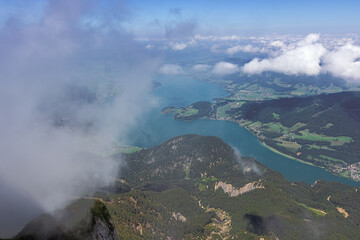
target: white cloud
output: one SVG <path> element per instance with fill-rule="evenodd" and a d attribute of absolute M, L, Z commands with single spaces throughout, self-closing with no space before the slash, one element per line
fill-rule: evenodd
<path fill-rule="evenodd" d="M 192 39 L 186 43 L 189 45 L 195 46 L 197 43 L 198 42 L 194 40 L 196 39 Z"/>
<path fill-rule="evenodd" d="M 305 39 L 298 42 L 298 44 L 302 46 L 303 45 L 311 44 L 319 41 L 320 37 L 320 35 L 318 34 L 311 33 L 313 34 L 309 34 Z"/>
<path fill-rule="evenodd" d="M 281 41 L 277 40 L 270 43 L 270 45 L 274 47 L 283 48 L 284 47 L 284 43 Z"/>
<path fill-rule="evenodd" d="M 170 75 L 174 75 L 183 74 L 183 71 L 180 65 L 172 64 L 166 64 L 162 66 L 159 70 L 159 71 L 161 74 Z"/>
<path fill-rule="evenodd" d="M 21 23 L 22 16 L 12 16 L 13 20 L 6 22 L 0 30 L 0 86 L 0 113 L 0 150 L 1 154 L 0 183 L 1 201 L 10 202 L 6 209 L 15 209 L 29 198 L 45 211 L 52 211 L 63 206 L 76 196 L 87 195 L 97 188 L 112 182 L 111 176 L 117 176 L 121 159 L 117 160 L 108 157 L 119 141 L 125 144 L 129 141 L 128 132 L 134 126 L 145 110 L 150 108 L 154 100 L 150 93 L 153 73 L 157 70 L 158 60 L 144 53 L 143 46 L 134 41 L 132 35 L 111 25 L 113 21 L 121 24 L 121 14 L 116 7 L 116 20 L 109 16 L 109 11 L 96 8 L 103 2 L 72 0 L 56 0 L 49 1 L 42 17 L 32 23 Z M 104 32 L 103 26 L 87 28 L 81 22 L 94 11 L 98 11 L 99 17 L 109 20 Z M 0 234 L 4 228 L 3 222 L 11 218 L 23 221 L 27 211 L 11 215 L 4 214 L 4 205 L 0 203 Z M 21 193 L 20 198 L 8 198 L 7 191 L 3 191 L 2 182 L 15 192 Z"/>
<path fill-rule="evenodd" d="M 341 47 L 333 51 L 328 53 L 324 58 L 323 65 L 323 70 L 329 72 L 335 76 L 343 78 L 352 81 L 360 81 L 360 60 L 359 62 L 360 54 L 360 46 L 355 46 L 351 44 L 346 45 Z"/>
<path fill-rule="evenodd" d="M 147 49 L 151 49 L 155 47 L 151 44 L 147 44 L 149 45 L 146 45 L 145 49 L 146 48 Z"/>
<path fill-rule="evenodd" d="M 174 43 L 176 44 L 172 44 L 172 49 L 175 50 L 182 50 L 186 48 L 188 46 L 184 43 Z"/>
<path fill-rule="evenodd" d="M 217 38 L 220 40 L 226 41 L 233 40 L 238 40 L 242 39 L 238 36 L 234 35 L 229 35 L 231 36 L 224 36 Z"/>
<path fill-rule="evenodd" d="M 222 62 L 218 62 L 214 67 L 212 71 L 212 73 L 219 75 L 223 75 L 232 74 L 240 71 L 240 67 L 239 69 L 238 65 L 227 62 L 221 61 Z"/>
<path fill-rule="evenodd" d="M 238 41 L 242 39 L 241 37 L 235 35 L 225 36 L 206 36 L 196 35 L 195 34 L 194 39 L 200 40 L 217 41 Z"/>
<path fill-rule="evenodd" d="M 196 71 L 198 71 L 199 72 L 208 70 L 210 67 L 210 65 L 206 64 L 197 64 L 193 66 L 193 70 Z"/>
<path fill-rule="evenodd" d="M 265 50 L 258 48 L 260 47 L 253 46 L 249 44 L 248 45 L 242 46 L 243 45 L 238 45 L 227 49 L 226 52 L 226 53 L 231 54 L 231 55 L 236 53 L 239 52 L 260 52 Z"/>
<path fill-rule="evenodd" d="M 290 75 L 291 74 L 295 74 L 316 75 L 320 73 L 321 69 L 320 63 L 321 59 L 327 51 L 322 44 L 318 43 L 319 38 L 319 34 L 309 34 L 305 39 L 298 42 L 294 44 L 290 45 L 283 49 L 283 53 L 276 57 L 267 59 L 260 60 L 256 58 L 251 61 L 243 66 L 243 72 L 251 74 L 259 74 L 265 71 L 271 71 L 278 72 Z"/>

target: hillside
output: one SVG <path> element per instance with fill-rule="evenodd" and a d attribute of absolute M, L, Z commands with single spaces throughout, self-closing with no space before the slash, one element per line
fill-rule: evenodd
<path fill-rule="evenodd" d="M 99 239 L 97 240 L 105 239 L 118 239 L 114 230 L 114 226 L 109 213 L 105 205 L 101 201 L 93 199 L 81 199 L 76 201 L 75 201 L 64 209 L 58 210 L 50 214 L 44 214 L 32 220 L 16 235 L 15 239 L 22 240 L 37 239 L 41 240 L 52 239 Z"/>
<path fill-rule="evenodd" d="M 336 183 L 316 182 L 311 186 L 301 183 L 288 182 L 278 173 L 266 168 L 254 159 L 240 156 L 229 146 L 217 137 L 193 135 L 184 135 L 170 140 L 158 146 L 131 153 L 119 153 L 113 157 L 124 162 L 116 182 L 108 188 L 99 190 L 93 198 L 101 199 L 107 209 L 101 208 L 97 213 L 107 218 L 106 222 L 113 223 L 119 239 L 327 239 L 357 239 L 360 234 L 360 192 L 355 188 Z M 22 232 L 26 232 L 33 223 L 29 223 Z M 37 229 L 33 225 L 30 229 Z"/>
<path fill-rule="evenodd" d="M 358 227 L 360 223 L 360 194 L 357 189 L 336 183 L 328 183 L 320 181 L 311 186 L 305 184 L 288 182 L 278 173 L 266 168 L 251 158 L 241 157 L 219 138 L 194 135 L 187 135 L 174 138 L 156 147 L 125 155 L 126 163 L 120 174 L 121 178 L 117 183 L 118 191 L 99 193 L 99 197 L 106 199 L 106 204 L 113 219 L 120 239 L 220 239 L 278 239 L 356 239 L 360 232 Z M 123 191 L 124 186 L 128 186 L 129 190 Z"/>
<path fill-rule="evenodd" d="M 360 181 L 360 92 L 342 92 L 331 94 L 307 97 L 284 98 L 261 101 L 242 101 L 219 99 L 216 104 L 197 103 L 187 107 L 178 109 L 170 108 L 164 109 L 163 113 L 175 113 L 175 118 L 186 120 L 191 120 L 202 118 L 218 119 L 235 121 L 255 134 L 268 146 L 288 155 L 324 168 L 339 175 Z M 203 112 L 201 116 L 188 113 L 190 109 L 194 111 Z M 207 111 L 203 110 L 206 104 Z"/>

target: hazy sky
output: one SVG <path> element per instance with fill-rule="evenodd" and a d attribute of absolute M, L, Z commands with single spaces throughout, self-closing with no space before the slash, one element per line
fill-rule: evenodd
<path fill-rule="evenodd" d="M 131 5 L 135 11 L 135 29 L 141 29 L 156 19 L 160 22 L 172 20 L 171 14 L 177 9 L 180 14 L 184 17 L 196 20 L 198 24 L 198 33 L 221 34 L 258 34 L 278 32 L 285 33 L 333 32 L 359 32 L 360 20 L 358 12 L 360 8 L 360 1 L 352 0 L 337 1 L 329 0 L 320 0 L 316 1 L 306 0 L 299 1 L 279 0 L 256 0 L 250 1 L 238 0 L 210 1 L 205 0 L 193 1 L 186 0 L 182 1 L 166 1 L 162 0 L 152 1 L 145 1 L 135 0 Z"/>
<path fill-rule="evenodd" d="M 187 0 L 177 1 L 155 0 L 134 0 L 130 1 L 118 1 L 127 4 L 126 28 L 131 31 L 138 37 L 162 35 L 166 27 L 177 21 L 184 20 L 194 23 L 194 33 L 206 35 L 220 35 L 235 34 L 246 35 L 283 34 L 306 34 L 314 32 L 321 33 L 360 33 L 360 18 L 358 12 L 360 8 L 360 1 L 356 0 L 319 0 L 315 1 L 311 0 L 294 1 L 284 0 L 251 0 L 224 0 L 220 1 L 210 0 Z M 1 21 L 4 21 L 5 16 L 21 12 L 25 21 L 31 21 L 42 15 L 46 0 L 35 0 L 31 1 L 19 0 L 0 0 L 1 7 L 0 11 Z M 100 21 L 94 12 L 88 16 L 88 20 L 94 22 Z M 117 1 L 111 0 L 104 0 L 101 7 L 105 8 Z M 112 9 L 114 14 L 122 9 L 116 10 Z"/>

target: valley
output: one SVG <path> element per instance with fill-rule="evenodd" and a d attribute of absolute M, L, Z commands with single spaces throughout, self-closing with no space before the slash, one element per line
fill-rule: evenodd
<path fill-rule="evenodd" d="M 263 144 L 292 158 L 324 168 L 338 175 L 360 181 L 360 171 L 358 167 L 360 152 L 358 136 L 360 132 L 359 116 L 360 96 L 358 92 L 343 92 L 341 93 L 325 94 L 317 96 L 283 98 L 271 100 L 254 101 L 240 100 L 231 100 L 226 97 L 217 99 L 215 103 L 203 102 L 198 102 L 185 107 L 178 108 L 168 107 L 163 109 L 163 114 L 174 114 L 175 119 L 192 120 L 204 118 L 233 121 L 256 135 Z"/>

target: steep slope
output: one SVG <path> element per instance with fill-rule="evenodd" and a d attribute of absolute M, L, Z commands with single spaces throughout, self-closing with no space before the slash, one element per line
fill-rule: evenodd
<path fill-rule="evenodd" d="M 118 239 L 116 234 L 114 231 L 114 226 L 106 206 L 100 200 L 82 199 L 71 204 L 67 207 L 65 209 L 59 210 L 51 214 L 45 214 L 38 217 L 29 222 L 15 238 L 16 239 L 37 239 L 41 240 L 52 239 L 73 239 L 71 240 L 80 239 Z"/>

